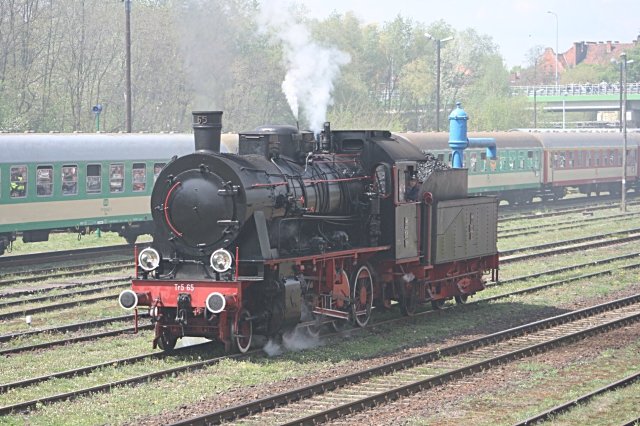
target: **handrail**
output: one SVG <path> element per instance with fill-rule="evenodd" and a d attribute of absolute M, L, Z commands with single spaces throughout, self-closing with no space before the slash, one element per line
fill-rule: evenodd
<path fill-rule="evenodd" d="M 529 96 L 534 96 L 534 90 L 538 96 L 561 96 L 565 95 L 570 96 L 608 95 L 620 93 L 620 85 L 616 82 L 614 83 L 602 82 L 600 83 L 573 83 L 562 85 L 539 85 L 511 86 L 511 94 L 514 96 L 522 95 Z M 640 94 L 640 82 L 635 82 L 626 84 L 626 90 L 627 94 Z"/>

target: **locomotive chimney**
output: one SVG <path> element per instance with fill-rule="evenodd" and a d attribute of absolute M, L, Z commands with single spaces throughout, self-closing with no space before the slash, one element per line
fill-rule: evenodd
<path fill-rule="evenodd" d="M 220 153 L 222 118 L 223 111 L 192 111 L 195 146 L 195 150 L 209 152 Z"/>
<path fill-rule="evenodd" d="M 320 139 L 321 151 L 328 152 L 332 151 L 332 140 L 331 133 L 330 122 L 325 122 L 323 126 L 323 131 L 321 132 Z"/>

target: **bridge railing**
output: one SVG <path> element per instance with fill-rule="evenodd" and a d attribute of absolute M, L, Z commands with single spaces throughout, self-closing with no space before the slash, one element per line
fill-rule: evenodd
<path fill-rule="evenodd" d="M 511 86 L 511 94 L 514 96 L 520 96 L 524 95 L 534 97 L 534 92 L 539 96 L 559 96 L 568 95 L 572 96 L 579 95 L 611 95 L 620 93 L 620 87 L 619 83 L 612 83 L 603 82 L 599 83 L 583 83 L 559 85 Z M 627 83 L 626 88 L 627 94 L 640 94 L 640 81 L 633 83 Z"/>

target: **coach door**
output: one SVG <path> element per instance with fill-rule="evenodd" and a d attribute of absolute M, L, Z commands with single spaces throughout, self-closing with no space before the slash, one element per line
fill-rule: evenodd
<path fill-rule="evenodd" d="M 410 179 L 417 174 L 416 162 L 404 162 L 402 163 L 397 163 L 394 169 L 395 203 L 395 258 L 400 259 L 413 260 L 418 257 L 419 237 L 419 226 L 418 224 L 420 201 L 422 194 L 420 189 L 417 199 L 406 198 L 410 191 Z M 417 185 L 423 184 L 418 180 Z"/>

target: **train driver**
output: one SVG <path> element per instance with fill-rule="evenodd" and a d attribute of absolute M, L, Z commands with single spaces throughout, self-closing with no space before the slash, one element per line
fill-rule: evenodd
<path fill-rule="evenodd" d="M 405 201 L 410 202 L 414 202 L 418 201 L 419 197 L 419 193 L 420 189 L 418 185 L 418 179 L 416 175 L 412 173 L 409 180 L 409 184 L 405 192 Z"/>

